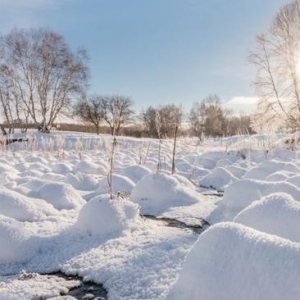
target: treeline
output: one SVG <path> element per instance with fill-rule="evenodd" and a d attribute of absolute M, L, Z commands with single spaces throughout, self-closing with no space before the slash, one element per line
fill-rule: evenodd
<path fill-rule="evenodd" d="M 162 105 L 158 107 L 149 106 L 141 112 L 134 112 L 132 99 L 118 95 L 89 95 L 88 90 L 89 73 L 86 52 L 82 49 L 75 52 L 71 51 L 62 36 L 57 33 L 47 29 L 37 29 L 23 30 L 15 29 L 7 34 L 0 37 L 0 105 L 4 120 L 1 133 L 13 133 L 16 128 L 21 128 L 22 132 L 26 132 L 30 128 L 35 128 L 42 132 L 50 132 L 54 127 L 58 130 L 69 130 L 100 133 L 108 133 L 114 135 L 125 135 L 160 138 L 168 138 L 173 137 L 175 128 L 179 128 L 179 134 L 183 135 L 196 136 L 202 139 L 205 136 L 214 137 L 232 135 L 243 133 L 252 133 L 249 116 L 236 117 L 229 111 L 223 108 L 220 99 L 216 96 L 210 96 L 194 104 L 189 113 L 183 112 L 182 107 L 174 104 Z M 74 124 L 58 124 L 61 116 L 65 116 L 74 120 Z"/>
<path fill-rule="evenodd" d="M 201 139 L 205 137 L 215 137 L 228 136 L 242 134 L 250 134 L 254 133 L 251 127 L 251 120 L 250 115 L 235 116 L 230 110 L 222 108 L 221 102 L 218 96 L 211 95 L 199 102 L 194 103 L 189 113 L 184 113 L 183 108 L 174 104 L 162 105 L 158 107 L 150 106 L 139 113 L 134 112 L 132 108 L 133 103 L 130 99 L 121 97 L 103 97 L 95 95 L 79 103 L 75 107 L 75 114 L 82 119 L 85 123 L 91 125 L 63 124 L 59 125 L 59 130 L 69 130 L 90 132 L 116 134 L 139 137 L 164 138 L 170 138 L 174 136 L 175 127 L 178 127 L 180 136 L 195 136 Z"/>

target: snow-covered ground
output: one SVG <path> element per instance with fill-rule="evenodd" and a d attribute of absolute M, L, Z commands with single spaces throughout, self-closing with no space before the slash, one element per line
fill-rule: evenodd
<path fill-rule="evenodd" d="M 67 281 L 61 278 L 42 275 L 60 271 L 68 275 L 78 275 L 85 280 L 103 284 L 110 299 L 226 299 L 230 300 L 253 299 L 298 299 L 300 295 L 300 203 L 300 170 L 299 153 L 282 139 L 266 136 L 243 136 L 205 141 L 201 143 L 196 139 L 180 138 L 178 142 L 176 157 L 176 173 L 171 176 L 173 140 L 163 140 L 161 151 L 161 171 L 157 174 L 158 152 L 158 140 L 118 137 L 114 153 L 112 183 L 113 199 L 109 198 L 108 179 L 112 141 L 111 136 L 100 136 L 62 133 L 29 135 L 27 142 L 11 144 L 0 149 L 0 299 L 57 299 L 79 284 L 78 280 Z M 175 219 L 191 226 L 201 225 L 204 219 L 212 225 L 200 236 L 188 227 L 170 227 L 156 219 Z M 156 216 L 150 219 L 147 215 Z"/>

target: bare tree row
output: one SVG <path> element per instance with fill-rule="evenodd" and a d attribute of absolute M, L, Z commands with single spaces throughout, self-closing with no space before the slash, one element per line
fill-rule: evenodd
<path fill-rule="evenodd" d="M 0 101 L 5 119 L 6 123 L 13 129 L 14 122 L 22 123 L 33 122 L 40 131 L 46 132 L 50 130 L 58 116 L 65 113 L 70 104 L 73 99 L 80 98 L 84 94 L 88 77 L 88 70 L 86 64 L 86 58 L 85 51 L 81 50 L 74 53 L 70 50 L 62 36 L 52 31 L 43 29 L 20 30 L 14 29 L 9 33 L 0 37 Z"/>
<path fill-rule="evenodd" d="M 118 96 L 105 96 L 93 95 L 78 102 L 74 105 L 73 112 L 74 116 L 79 118 L 83 121 L 88 123 L 92 123 L 95 127 L 97 135 L 99 132 L 100 126 L 103 122 L 109 126 L 112 135 L 119 135 L 122 128 L 126 125 L 130 124 L 133 118 L 134 112 L 132 109 L 133 101 L 129 98 Z"/>
<path fill-rule="evenodd" d="M 173 137 L 175 129 L 188 130 L 186 123 L 190 123 L 190 133 L 199 137 L 206 136 L 219 136 L 237 134 L 237 128 L 246 128 L 250 132 L 248 118 L 243 119 L 232 116 L 230 112 L 222 108 L 220 100 L 217 96 L 210 96 L 200 102 L 194 104 L 188 116 L 188 121 L 182 126 L 184 116 L 182 107 L 174 104 L 163 105 L 156 108 L 150 106 L 137 116 L 133 109 L 133 102 L 130 98 L 122 96 L 107 96 L 95 95 L 87 96 L 88 69 L 86 52 L 82 49 L 75 52 L 71 51 L 62 36 L 50 30 L 44 29 L 36 29 L 24 30 L 14 29 L 10 33 L 0 36 L 0 105 L 6 124 L 12 133 L 16 124 L 25 128 L 33 125 L 43 132 L 49 132 L 59 117 L 65 115 L 93 125 L 98 135 L 100 131 L 100 126 L 104 124 L 109 128 L 112 135 L 119 135 L 122 129 L 131 124 L 140 124 L 143 128 L 143 135 L 157 138 Z"/>
<path fill-rule="evenodd" d="M 288 127 L 291 131 L 300 130 L 300 58 L 299 54 L 300 44 L 300 0 L 295 0 L 290 3 L 281 7 L 273 19 L 267 31 L 256 37 L 256 49 L 254 49 L 249 58 L 250 62 L 253 63 L 256 69 L 256 77 L 255 84 L 260 100 L 257 113 L 253 120 L 254 127 L 261 131 L 264 124 L 268 130 L 272 127 Z M 260 120 L 264 120 L 263 124 Z"/>

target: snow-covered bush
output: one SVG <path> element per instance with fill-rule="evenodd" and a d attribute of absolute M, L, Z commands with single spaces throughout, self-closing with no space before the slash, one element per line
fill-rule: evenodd
<path fill-rule="evenodd" d="M 104 237 L 113 235 L 117 235 L 130 228 L 132 228 L 140 221 L 138 205 L 128 200 L 121 199 L 109 199 L 109 194 L 101 195 L 92 199 L 83 206 L 80 210 L 77 223 L 75 225 L 76 230 L 79 230 L 82 234 L 97 235 Z"/>
<path fill-rule="evenodd" d="M 48 204 L 46 201 L 39 199 L 34 199 L 21 194 L 15 191 L 10 190 L 4 187 L 0 187 L 0 214 L 4 215 L 8 217 L 13 218 L 20 221 L 27 221 L 31 222 L 43 219 L 47 216 L 57 214 L 57 210 L 54 209 L 52 205 Z"/>
<path fill-rule="evenodd" d="M 60 210 L 65 209 L 73 209 L 84 204 L 86 202 L 82 198 L 78 191 L 74 189 L 71 185 L 64 183 L 53 183 L 49 182 L 42 185 L 37 191 L 37 195 L 49 203 L 53 205 L 56 209 Z"/>
<path fill-rule="evenodd" d="M 239 224 L 231 223 L 221 223 L 210 228 L 200 236 L 198 241 L 188 255 L 184 263 L 178 280 L 171 290 L 167 298 L 169 300 L 180 300 L 184 299 L 195 300 L 203 299 L 210 300 L 220 299 L 225 300 L 251 300 L 255 299 L 294 300 L 298 298 L 300 291 L 299 283 L 300 279 L 300 245 L 285 239 L 257 231 Z"/>
<path fill-rule="evenodd" d="M 144 214 L 158 214 L 172 207 L 177 206 L 182 206 L 189 205 L 199 202 L 199 197 L 195 190 L 188 188 L 175 177 L 161 173 L 158 174 L 150 174 L 142 178 L 133 189 L 131 194 L 131 198 L 137 203 L 141 206 L 141 212 Z"/>
<path fill-rule="evenodd" d="M 34 254 L 27 246 L 27 241 L 30 236 L 30 232 L 24 228 L 21 223 L 11 218 L 0 215 L 0 265 L 2 264 L 23 263 L 30 259 Z"/>
<path fill-rule="evenodd" d="M 275 182 L 261 181 L 248 179 L 245 179 L 234 182 L 228 186 L 224 193 L 224 195 L 219 207 L 217 209 L 222 215 L 221 220 L 232 220 L 238 213 L 244 209 L 254 201 L 262 198 L 260 197 L 266 196 L 272 193 L 283 192 L 288 194 L 292 196 L 296 200 L 300 199 L 300 189 L 293 185 L 289 183 L 285 182 Z"/>
<path fill-rule="evenodd" d="M 275 193 L 261 199 L 260 201 L 256 201 L 246 208 L 235 217 L 234 221 L 257 230 L 283 237 L 299 243 L 300 241 L 300 203 L 294 200 L 290 195 L 283 193 Z"/>

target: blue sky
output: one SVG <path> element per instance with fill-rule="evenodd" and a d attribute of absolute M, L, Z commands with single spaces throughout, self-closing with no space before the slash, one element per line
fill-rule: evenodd
<path fill-rule="evenodd" d="M 47 27 L 62 34 L 72 49 L 83 47 L 87 50 L 90 58 L 89 65 L 91 74 L 90 92 L 102 94 L 118 94 L 131 97 L 135 103 L 136 110 L 161 104 L 182 104 L 185 110 L 189 111 L 194 101 L 200 101 L 209 94 L 217 94 L 230 107 L 238 111 L 246 111 L 254 107 L 255 93 L 251 82 L 254 78 L 254 68 L 247 63 L 248 50 L 253 47 L 255 35 L 262 33 L 267 27 L 279 7 L 290 1 L 283 0 L 80 0 L 0 0 L 0 27 L 3 34 L 15 27 Z"/>

